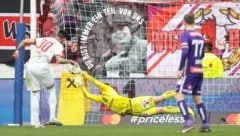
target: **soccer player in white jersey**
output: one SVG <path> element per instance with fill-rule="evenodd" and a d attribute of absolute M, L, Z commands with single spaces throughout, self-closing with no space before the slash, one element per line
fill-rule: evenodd
<path fill-rule="evenodd" d="M 35 45 L 31 50 L 31 56 L 28 62 L 26 69 L 26 82 L 27 90 L 28 90 L 32 91 L 31 100 L 31 109 L 33 120 L 33 124 L 35 128 L 40 128 L 45 126 L 40 123 L 39 115 L 40 111 L 39 109 L 40 97 L 40 91 L 41 87 L 46 87 L 49 91 L 49 97 L 48 101 L 50 109 L 50 111 L 49 124 L 58 125 L 62 125 L 62 123 L 56 119 L 56 115 L 55 115 L 57 100 L 56 95 L 56 91 L 54 83 L 54 80 L 49 64 L 53 57 L 55 56 L 57 63 L 70 63 L 74 65 L 78 65 L 78 63 L 72 60 L 64 59 L 63 56 L 63 52 L 64 48 L 62 44 L 65 42 L 67 36 L 67 32 L 64 30 L 60 30 L 55 38 L 53 37 L 47 37 L 32 39 L 26 39 L 22 40 L 15 51 L 12 56 L 17 59 L 19 56 L 19 50 L 26 45 L 30 45 L 31 44 Z"/>

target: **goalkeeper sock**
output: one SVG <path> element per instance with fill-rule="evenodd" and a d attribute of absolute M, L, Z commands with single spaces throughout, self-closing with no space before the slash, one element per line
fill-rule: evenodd
<path fill-rule="evenodd" d="M 176 114 L 181 113 L 179 108 L 178 107 L 170 106 L 166 106 L 168 107 L 163 107 L 163 112 L 165 113 Z M 188 111 L 191 116 L 195 116 L 195 115 L 194 111 L 190 108 L 188 108 Z"/>
<path fill-rule="evenodd" d="M 40 109 L 39 106 L 40 108 L 39 102 L 40 104 L 40 91 L 36 92 L 31 92 L 31 115 L 33 116 L 31 116 L 33 124 L 33 125 L 38 126 L 40 125 L 39 112 L 40 112 L 39 109 Z"/>
<path fill-rule="evenodd" d="M 207 124 L 208 123 L 208 119 L 206 113 L 206 109 L 203 103 L 201 103 L 197 105 L 197 109 L 199 114 L 202 121 L 202 124 Z"/>
<path fill-rule="evenodd" d="M 164 99 L 168 99 L 171 98 L 175 96 L 176 92 L 175 90 L 170 90 L 165 92 L 161 95 Z"/>
<path fill-rule="evenodd" d="M 191 116 L 194 117 L 195 115 L 195 114 L 192 108 L 188 107 L 188 111 Z"/>
<path fill-rule="evenodd" d="M 180 113 L 180 111 L 178 107 L 170 106 L 165 106 L 167 107 L 163 107 L 163 112 L 166 113 L 175 114 Z"/>
<path fill-rule="evenodd" d="M 50 115 L 49 120 L 52 121 L 50 120 L 55 120 L 56 119 L 55 115 L 56 116 L 55 114 L 57 101 L 56 96 L 56 91 L 55 86 L 50 89 L 48 89 L 49 91 L 49 95 L 48 102 L 50 110 Z"/>

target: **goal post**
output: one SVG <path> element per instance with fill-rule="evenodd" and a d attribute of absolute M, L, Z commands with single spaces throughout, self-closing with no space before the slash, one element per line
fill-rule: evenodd
<path fill-rule="evenodd" d="M 37 26 L 37 16 L 36 14 L 37 10 L 36 12 L 37 8 L 36 9 L 37 5 L 36 2 L 38 1 L 33 0 L 31 1 L 30 2 L 30 28 L 31 26 L 30 34 L 30 38 L 36 38 L 37 32 L 37 28 L 36 30 Z M 32 109 L 30 109 L 30 124 L 32 125 L 34 124 L 33 120 Z M 32 94 L 32 93 L 31 91 L 30 98 L 31 99 L 32 97 L 31 98 Z M 31 55 L 31 50 L 30 51 L 30 57 Z M 31 106 L 31 101 L 30 99 L 30 104 Z M 29 47 L 31 48 L 31 46 Z"/>
<path fill-rule="evenodd" d="M 23 76 L 25 57 L 25 48 L 22 48 L 19 52 L 19 58 L 15 60 L 15 72 L 14 89 L 14 124 L 17 124 L 22 125 L 22 116 L 23 94 Z M 23 21 L 23 8 L 24 2 L 25 1 L 21 0 L 20 7 L 20 21 L 17 25 L 17 31 L 16 44 L 16 48 L 17 48 L 19 44 L 25 37 L 26 30 L 26 26 L 24 22 Z"/>
<path fill-rule="evenodd" d="M 149 95 L 159 95 L 168 90 L 174 89 L 177 83 L 176 72 L 178 68 L 180 53 L 179 42 L 180 36 L 184 29 L 182 22 L 183 15 L 190 12 L 195 14 L 197 28 L 206 38 L 210 38 L 213 43 L 214 53 L 223 62 L 224 68 L 223 78 L 205 79 L 202 87 L 203 99 L 206 104 L 206 109 L 210 112 L 212 116 L 219 113 L 239 113 L 240 102 L 239 83 L 238 79 L 240 71 L 240 62 L 234 57 L 238 56 L 239 46 L 239 19 L 237 16 L 239 12 L 239 2 L 227 0 L 210 0 L 206 1 L 184 0 L 152 0 L 148 1 L 140 0 L 89 0 L 80 2 L 76 0 L 60 0 L 54 2 L 52 8 L 54 25 L 56 29 L 63 28 L 69 32 L 70 37 L 66 45 L 66 49 L 71 49 L 73 39 L 77 37 L 78 41 L 78 56 L 77 60 L 83 70 L 87 71 L 98 79 L 117 88 L 119 93 L 124 96 L 128 97 L 128 91 L 124 91 L 129 82 L 134 80 L 134 96 Z M 85 113 L 85 124 L 103 124 L 111 118 L 112 113 L 107 110 L 102 110 L 101 105 L 94 102 L 90 102 L 93 108 Z M 123 26 L 128 26 L 130 33 L 128 37 L 131 37 L 130 44 L 135 45 L 135 48 L 131 50 L 128 46 L 126 51 L 120 53 L 115 50 L 117 44 L 113 34 L 116 29 L 123 29 Z M 137 58 L 136 61 L 130 63 L 126 62 L 116 63 L 110 59 L 119 55 L 120 57 L 133 59 Z M 158 105 L 159 106 L 167 105 L 176 106 L 176 102 L 172 99 Z M 90 84 L 90 91 L 99 95 L 99 89 Z M 187 97 L 187 103 L 197 111 L 191 97 Z M 120 118 L 119 123 L 134 123 L 128 118 Z M 217 117 L 210 117 L 216 121 L 210 122 L 217 124 L 220 119 Z M 131 58 L 131 54 L 136 56 Z M 110 64 L 115 65 L 110 68 Z M 65 52 L 71 54 L 72 52 Z"/>

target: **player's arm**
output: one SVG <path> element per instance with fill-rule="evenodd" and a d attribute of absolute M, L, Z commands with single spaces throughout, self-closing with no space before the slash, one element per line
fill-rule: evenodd
<path fill-rule="evenodd" d="M 22 40 L 12 55 L 13 57 L 17 59 L 19 56 L 19 50 L 23 48 L 24 46 L 32 44 L 35 44 L 35 39 L 26 39 Z"/>
<path fill-rule="evenodd" d="M 81 86 L 80 89 L 86 98 L 87 98 L 94 101 L 99 103 L 103 103 L 103 97 L 100 95 L 96 95 L 89 92 L 89 90 L 87 90 L 87 88 L 83 86 Z"/>
<path fill-rule="evenodd" d="M 181 48 L 182 50 L 181 58 L 179 68 L 179 70 L 183 70 L 183 69 L 185 65 L 186 60 L 188 52 L 188 47 L 185 47 L 185 46 Z"/>
<path fill-rule="evenodd" d="M 181 79 L 180 78 L 182 77 L 183 69 L 184 69 L 187 56 L 188 52 L 188 48 L 184 48 L 186 47 L 182 48 L 182 53 L 179 67 L 177 75 L 177 78 Z"/>
<path fill-rule="evenodd" d="M 57 63 L 68 64 L 69 64 L 69 63 L 74 65 L 77 66 L 78 66 L 78 63 L 72 60 L 65 59 L 61 56 L 60 55 L 56 55 L 56 57 Z"/>
<path fill-rule="evenodd" d="M 189 47 L 188 46 L 187 38 L 186 38 L 184 34 L 181 38 L 181 48 L 182 52 L 181 56 L 180 63 L 178 71 L 177 78 L 181 78 L 183 69 L 184 69 L 187 56 Z"/>

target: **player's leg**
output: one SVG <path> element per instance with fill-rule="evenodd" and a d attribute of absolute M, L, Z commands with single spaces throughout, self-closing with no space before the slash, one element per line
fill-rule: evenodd
<path fill-rule="evenodd" d="M 185 122 L 184 128 L 182 130 L 183 133 L 186 133 L 192 130 L 193 128 L 192 122 L 188 111 L 188 105 L 185 100 L 185 95 L 189 95 L 193 92 L 191 90 L 190 92 L 188 86 L 189 82 L 191 85 L 191 82 L 192 78 L 187 76 L 188 77 L 184 77 L 180 80 L 179 81 L 177 85 L 176 93 L 175 98 L 177 102 L 177 104 L 180 110 L 181 114 L 184 118 Z"/>
<path fill-rule="evenodd" d="M 61 122 L 57 120 L 56 115 L 57 98 L 56 94 L 56 90 L 54 81 L 53 77 L 52 72 L 49 68 L 50 67 L 46 64 L 47 65 L 43 65 L 42 68 L 43 68 L 38 75 L 39 82 L 48 89 L 49 94 L 48 101 L 50 113 L 49 121 L 49 125 L 55 125 L 62 126 L 62 123 Z"/>
<path fill-rule="evenodd" d="M 37 69 L 36 65 L 32 65 L 28 64 L 26 70 L 26 89 L 29 91 L 31 91 L 31 98 L 30 102 L 31 110 L 31 116 L 33 124 L 35 128 L 42 128 L 45 126 L 41 125 L 39 117 L 40 111 L 40 84 L 38 80 L 38 76 L 36 76 L 36 69 Z"/>
<path fill-rule="evenodd" d="M 156 114 L 176 114 L 180 113 L 180 111 L 178 107 L 170 106 L 167 106 L 163 107 L 156 107 L 156 112 L 157 110 Z"/>
<path fill-rule="evenodd" d="M 52 85 L 51 86 L 47 88 L 49 92 L 48 105 L 49 103 L 50 113 L 50 118 L 49 116 L 50 120 L 52 120 L 56 118 L 55 115 L 56 106 L 57 102 L 56 95 L 56 90 L 54 84 Z"/>
<path fill-rule="evenodd" d="M 49 120 L 50 125 L 56 125 L 61 126 L 62 124 L 61 122 L 57 120 L 55 111 L 56 111 L 57 102 L 56 91 L 55 85 L 53 84 L 52 86 L 48 87 L 49 95 L 48 102 L 50 111 L 50 115 Z"/>
<path fill-rule="evenodd" d="M 182 112 L 180 110 L 179 107 L 171 106 L 166 106 L 164 107 L 156 107 L 156 112 L 157 110 L 156 114 L 178 114 Z M 193 110 L 192 110 L 189 106 L 188 111 L 191 116 L 195 116 L 195 114 Z"/>
<path fill-rule="evenodd" d="M 34 91 L 31 91 L 31 107 L 32 121 L 35 128 L 39 128 L 43 127 L 40 123 L 39 115 L 40 111 L 40 104 L 39 106 L 40 100 L 40 91 L 38 90 Z"/>
<path fill-rule="evenodd" d="M 176 94 L 176 91 L 174 90 L 170 90 L 165 92 L 162 94 L 162 97 L 165 99 L 173 98 Z"/>
<path fill-rule="evenodd" d="M 153 97 L 155 104 L 157 104 L 166 100 L 167 99 L 171 98 L 175 96 L 176 92 L 175 90 L 171 90 L 164 92 L 162 95 L 158 96 L 153 96 Z"/>
<path fill-rule="evenodd" d="M 147 109 L 143 109 L 142 114 L 138 115 L 141 116 L 151 116 L 157 114 L 178 114 L 180 113 L 180 109 L 177 107 L 172 106 L 160 107 L 150 106 L 152 107 L 150 107 Z M 194 116 L 194 113 L 192 109 L 190 108 L 188 108 L 189 113 Z"/>
<path fill-rule="evenodd" d="M 85 86 L 81 86 L 80 89 L 86 98 L 87 98 L 94 101 L 99 103 L 103 103 L 103 99 L 101 95 L 99 95 L 91 94 L 89 91 Z"/>
<path fill-rule="evenodd" d="M 200 95 L 193 95 L 193 99 L 196 105 L 198 111 L 198 115 L 199 114 L 202 121 L 202 125 L 199 131 L 202 132 L 211 132 L 211 129 L 209 127 L 207 114 L 205 106 L 203 102 L 202 103 L 202 99 Z"/>
<path fill-rule="evenodd" d="M 198 114 L 199 114 L 202 121 L 202 126 L 199 131 L 202 132 L 211 132 L 211 131 L 208 124 L 208 119 L 206 109 L 204 104 L 202 100 L 201 93 L 201 88 L 203 79 L 202 77 L 198 77 L 197 79 L 196 77 L 195 83 L 197 83 L 193 89 L 193 94 L 192 96 L 197 108 L 198 112 Z"/>

